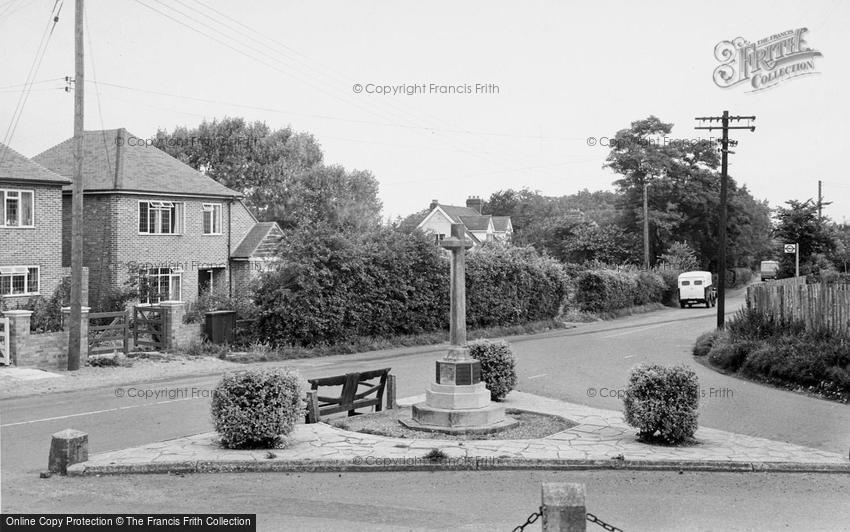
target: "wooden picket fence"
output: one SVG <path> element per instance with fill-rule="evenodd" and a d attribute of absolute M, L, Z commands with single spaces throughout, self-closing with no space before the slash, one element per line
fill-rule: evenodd
<path fill-rule="evenodd" d="M 803 322 L 808 330 L 821 330 L 825 329 L 844 336 L 850 335 L 850 285 L 838 284 L 808 284 L 772 282 L 752 285 L 747 289 L 747 307 L 782 321 L 796 321 Z"/>

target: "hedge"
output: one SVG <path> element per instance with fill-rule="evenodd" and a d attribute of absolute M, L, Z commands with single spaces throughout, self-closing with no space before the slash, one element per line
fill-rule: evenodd
<path fill-rule="evenodd" d="M 359 337 L 385 337 L 416 334 L 448 329 L 450 268 L 448 254 L 430 238 L 418 232 L 407 234 L 387 227 L 365 233 L 343 234 L 321 228 L 289 233 L 278 252 L 283 268 L 262 274 L 254 300 L 260 311 L 256 330 L 260 340 L 276 345 L 314 346 L 335 344 Z M 467 260 L 467 326 L 473 328 L 519 324 L 558 316 L 568 290 L 568 279 L 560 264 L 529 249 L 509 246 L 484 245 L 469 253 Z"/>
<path fill-rule="evenodd" d="M 579 274 L 575 282 L 575 301 L 579 309 L 587 312 L 600 313 L 610 312 L 637 305 L 642 305 L 654 302 L 663 302 L 668 292 L 668 284 L 664 277 L 657 272 L 645 271 L 606 270 L 602 269 L 585 271 Z"/>

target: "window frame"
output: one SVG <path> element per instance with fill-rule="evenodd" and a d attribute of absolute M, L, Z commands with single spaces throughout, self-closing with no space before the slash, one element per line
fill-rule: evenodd
<path fill-rule="evenodd" d="M 223 223 L 222 219 L 223 213 L 223 203 L 202 203 L 202 234 L 206 236 L 219 236 L 223 235 Z M 211 232 L 206 231 L 205 218 L 208 212 L 211 213 L 211 221 L 210 226 Z M 218 230 L 216 232 L 216 225 L 218 226 Z"/>
<path fill-rule="evenodd" d="M 5 269 L 22 270 L 24 271 L 14 271 L 7 273 L 0 272 L 0 290 L 2 290 L 3 285 L 2 278 L 6 277 L 9 278 L 9 283 L 10 293 L 4 293 L 0 291 L 0 297 L 27 297 L 40 295 L 41 282 L 40 273 L 40 266 L 36 265 L 18 265 L 14 266 L 0 266 L 0 269 Z M 13 293 L 14 277 L 22 277 L 23 281 L 24 291 L 20 293 Z M 35 281 L 36 285 L 36 290 L 31 292 L 30 281 L 30 276 L 31 270 L 35 270 L 36 277 Z"/>
<path fill-rule="evenodd" d="M 2 188 L 0 191 L 0 228 L 15 229 L 20 229 L 35 228 L 35 189 Z M 10 225 L 6 224 L 6 202 L 9 198 L 9 193 L 15 193 L 17 196 L 13 199 L 17 201 L 17 225 Z M 21 223 L 24 210 L 23 194 L 28 193 L 30 198 L 30 211 L 31 223 L 27 225 Z"/>
<path fill-rule="evenodd" d="M 138 200 L 137 215 L 137 222 L 136 226 L 139 235 L 156 235 L 165 236 L 184 235 L 185 207 L 185 202 L 162 200 Z M 162 224 L 164 220 L 163 213 L 168 212 L 169 220 L 174 228 L 173 232 L 162 232 Z M 146 205 L 145 213 L 147 217 L 146 227 L 147 231 L 142 231 L 142 205 Z M 153 227 L 155 231 L 149 231 Z"/>
<path fill-rule="evenodd" d="M 182 301 L 182 274 L 185 272 L 180 268 L 155 267 L 151 268 L 140 269 L 138 274 L 139 278 L 139 284 L 146 283 L 148 288 L 144 298 L 140 297 L 140 304 L 155 305 L 165 301 Z M 163 299 L 159 297 L 162 293 L 161 288 L 164 282 L 168 290 L 168 299 Z M 157 290 L 151 290 L 150 278 L 157 278 Z M 173 296 L 172 291 L 173 285 L 175 278 L 177 281 L 177 289 L 176 300 Z M 153 304 L 151 294 L 157 294 L 156 302 Z M 156 274 L 149 273 L 155 270 Z"/>

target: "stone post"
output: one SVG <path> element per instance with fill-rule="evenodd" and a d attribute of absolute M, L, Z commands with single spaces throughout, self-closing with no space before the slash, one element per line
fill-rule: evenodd
<path fill-rule="evenodd" d="M 10 360 L 13 365 L 17 365 L 19 358 L 30 335 L 30 324 L 32 311 L 24 310 L 8 310 L 3 312 L 3 316 L 9 318 L 9 331 L 6 332 L 9 336 Z"/>
<path fill-rule="evenodd" d="M 176 348 L 179 341 L 179 332 L 185 312 L 185 302 L 181 301 L 162 301 L 157 305 L 162 308 L 163 328 L 163 350 L 168 350 Z"/>
<path fill-rule="evenodd" d="M 586 532 L 586 525 L 585 489 L 583 484 L 575 483 L 553 483 L 542 483 L 542 532 Z"/>
<path fill-rule="evenodd" d="M 88 460 L 88 435 L 83 432 L 71 429 L 66 429 L 52 435 L 49 457 L 49 461 L 48 468 L 50 472 L 66 475 L 68 466 Z"/>

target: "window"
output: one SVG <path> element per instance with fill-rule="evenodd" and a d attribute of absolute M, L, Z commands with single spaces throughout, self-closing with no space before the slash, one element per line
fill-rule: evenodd
<path fill-rule="evenodd" d="M 152 268 L 150 269 L 142 269 L 139 273 L 140 301 L 143 303 L 155 304 L 161 301 L 181 300 L 181 280 L 182 270 L 178 268 Z"/>
<path fill-rule="evenodd" d="M 139 234 L 182 234 L 183 204 L 169 201 L 139 201 Z"/>
<path fill-rule="evenodd" d="M 33 227 L 34 197 L 33 191 L 13 190 L 0 190 L 0 227 Z"/>
<path fill-rule="evenodd" d="M 688 286 L 690 285 L 690 281 L 681 281 L 681 285 L 684 286 Z"/>
<path fill-rule="evenodd" d="M 0 296 L 37 295 L 39 291 L 40 277 L 39 267 L 35 266 L 0 266 Z"/>
<path fill-rule="evenodd" d="M 704 283 L 700 280 L 695 280 L 693 285 L 700 286 Z"/>
<path fill-rule="evenodd" d="M 214 235 L 218 235 L 222 234 L 221 220 L 222 208 L 222 204 L 203 204 L 203 234 Z"/>

